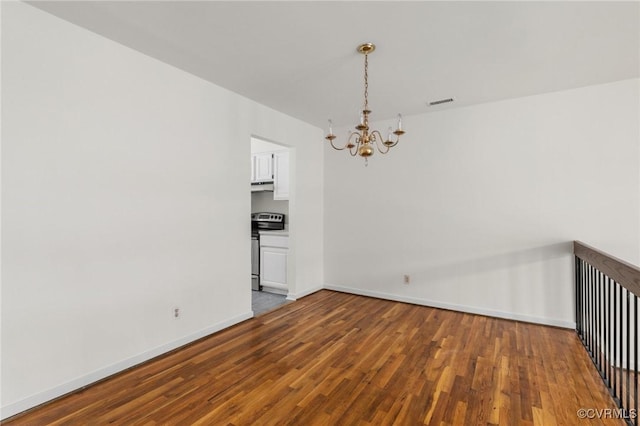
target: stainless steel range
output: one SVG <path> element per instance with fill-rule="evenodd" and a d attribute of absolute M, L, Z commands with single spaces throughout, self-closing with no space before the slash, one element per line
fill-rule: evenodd
<path fill-rule="evenodd" d="M 260 245 L 259 241 L 260 231 L 279 230 L 283 230 L 285 223 L 285 215 L 280 213 L 264 212 L 251 214 L 252 231 L 251 242 L 251 262 L 252 266 L 251 270 L 252 278 L 252 290 L 262 290 L 260 283 Z"/>

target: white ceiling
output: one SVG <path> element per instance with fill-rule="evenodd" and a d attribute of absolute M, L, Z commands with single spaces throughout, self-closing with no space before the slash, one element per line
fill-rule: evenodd
<path fill-rule="evenodd" d="M 269 2 L 112 1 L 28 2 L 69 21 L 287 114 L 324 128 L 329 116 L 340 126 L 355 123 L 362 105 L 363 87 L 363 57 L 354 50 L 361 42 L 374 42 L 378 47 L 369 60 L 369 94 L 373 120 L 392 118 L 398 111 L 408 115 L 596 84 L 640 76 L 640 3 L 636 2 L 365 2 Z M 454 96 L 456 103 L 429 108 L 426 102 Z"/>

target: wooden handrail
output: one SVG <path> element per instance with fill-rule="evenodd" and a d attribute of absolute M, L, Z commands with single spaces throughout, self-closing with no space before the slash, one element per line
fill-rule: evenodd
<path fill-rule="evenodd" d="M 574 254 L 590 264 L 621 285 L 636 295 L 640 296 L 640 268 L 583 243 L 579 241 L 574 241 Z"/>

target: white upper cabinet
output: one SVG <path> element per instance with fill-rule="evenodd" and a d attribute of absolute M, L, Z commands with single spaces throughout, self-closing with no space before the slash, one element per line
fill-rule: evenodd
<path fill-rule="evenodd" d="M 252 155 L 252 183 L 268 182 L 273 181 L 274 177 L 273 170 L 273 153 L 269 152 L 270 153 L 261 153 Z"/>
<path fill-rule="evenodd" d="M 281 151 L 273 153 L 274 192 L 274 200 L 289 200 L 289 151 Z"/>
<path fill-rule="evenodd" d="M 290 151 L 284 146 L 256 138 L 251 137 L 251 175 L 252 191 L 273 191 L 273 200 L 289 200 L 290 194 Z M 273 185 L 254 185 L 261 184 L 270 183 L 273 182 Z"/>

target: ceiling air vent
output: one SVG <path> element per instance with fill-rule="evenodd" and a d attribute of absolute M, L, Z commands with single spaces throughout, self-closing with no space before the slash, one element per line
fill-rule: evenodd
<path fill-rule="evenodd" d="M 447 103 L 453 102 L 455 100 L 452 98 L 446 98 L 448 99 L 443 99 L 435 101 L 428 102 L 429 107 L 430 106 L 434 106 L 442 104 Z"/>

